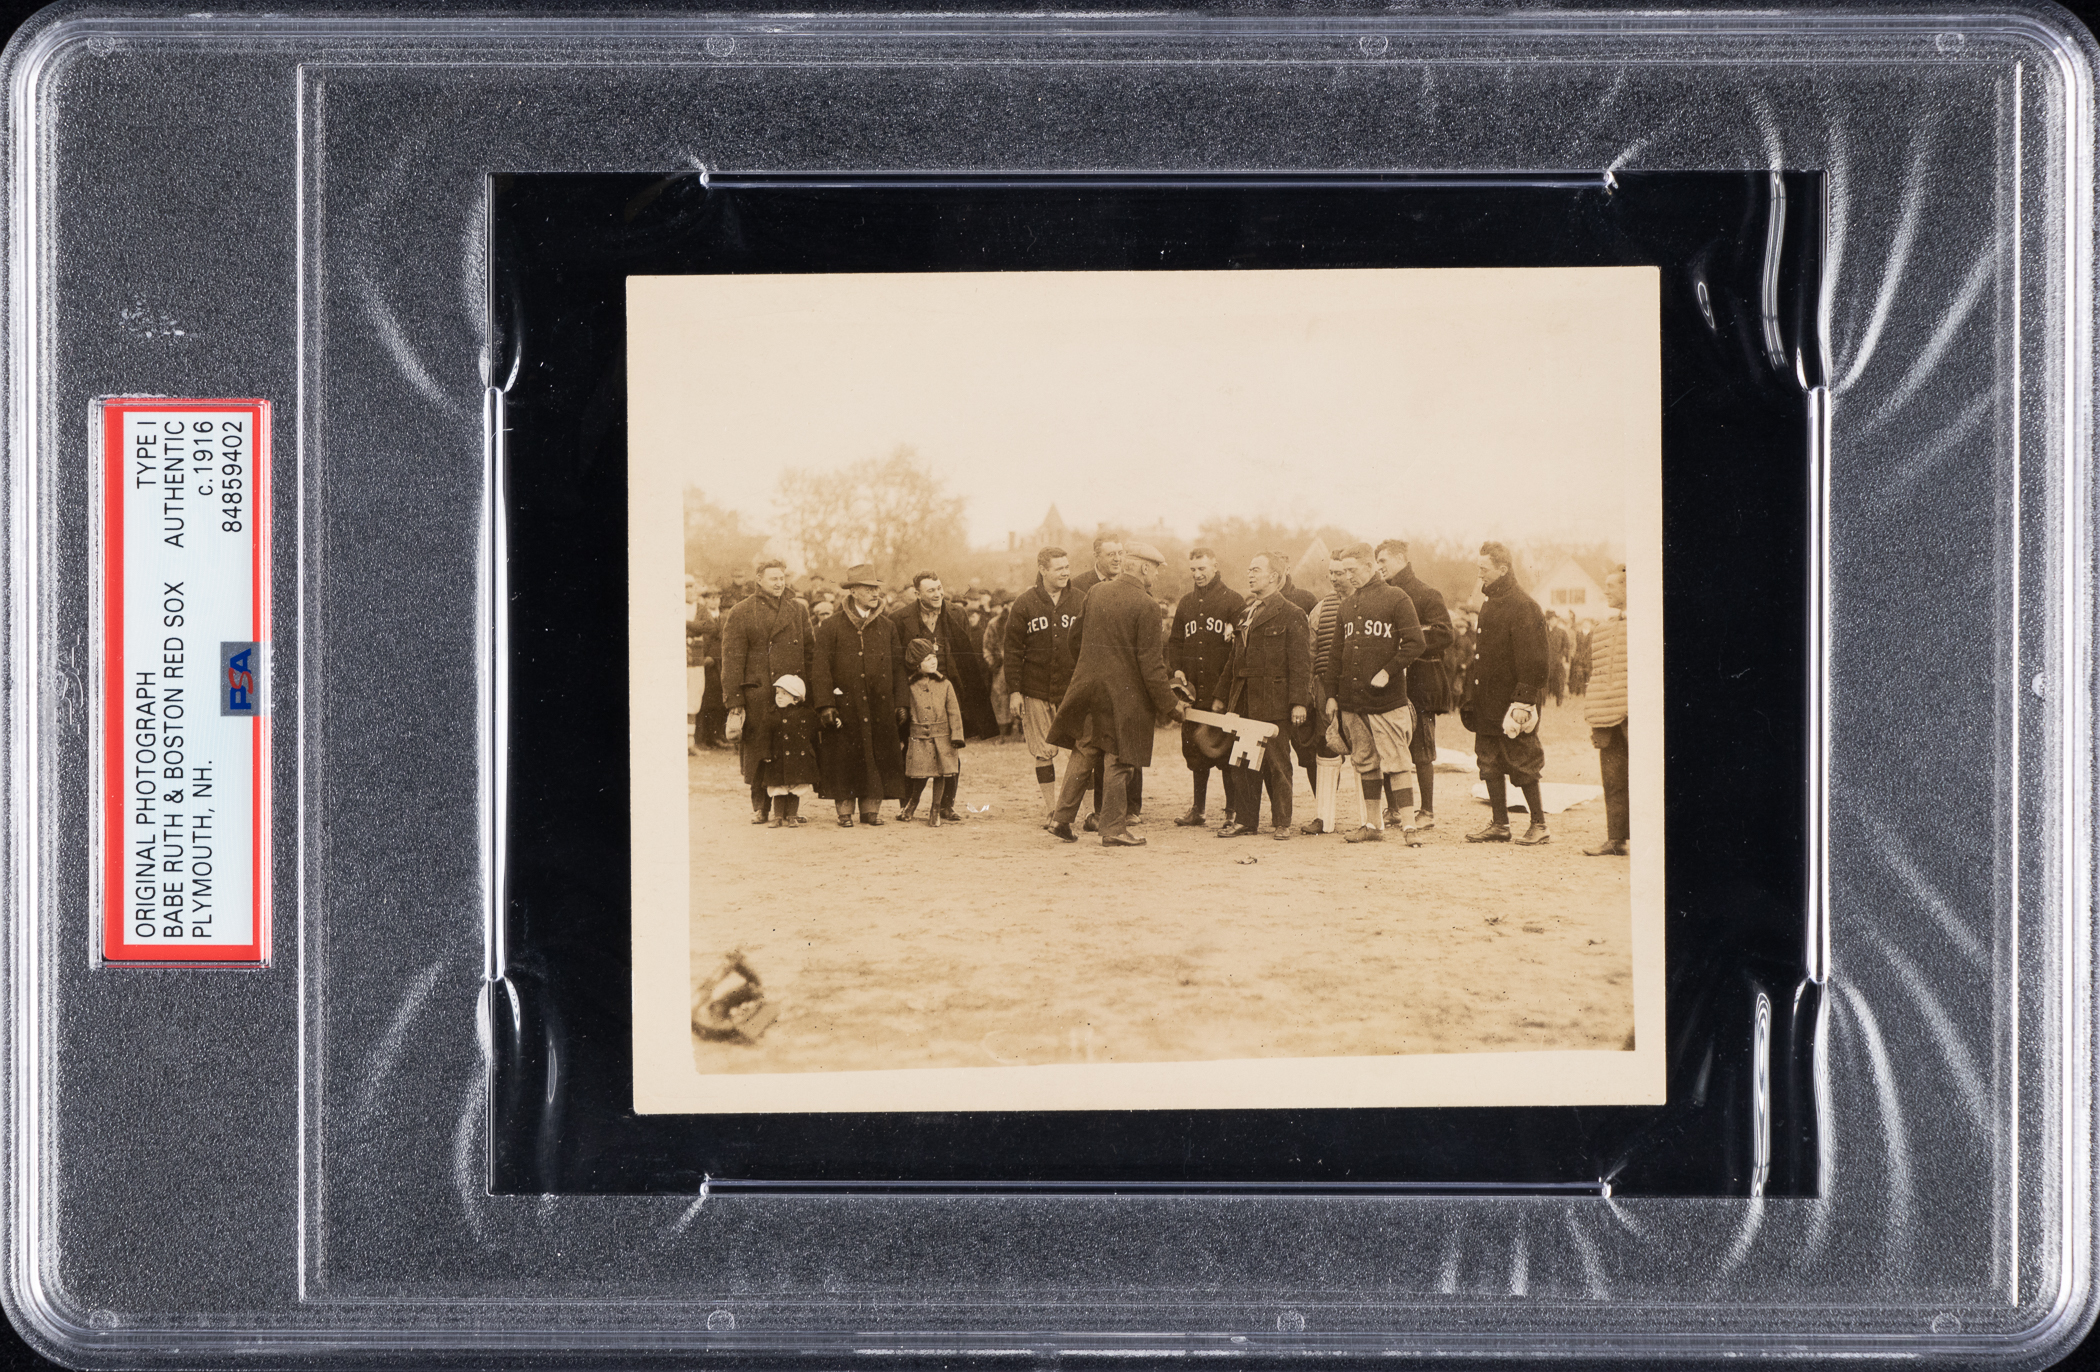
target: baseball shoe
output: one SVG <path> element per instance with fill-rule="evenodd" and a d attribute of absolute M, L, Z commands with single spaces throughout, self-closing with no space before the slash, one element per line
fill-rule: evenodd
<path fill-rule="evenodd" d="M 1103 847 L 1138 847 L 1147 845 L 1147 840 L 1141 837 L 1129 835 L 1118 836 L 1104 835 L 1100 841 Z"/>
<path fill-rule="evenodd" d="M 1069 824 L 1063 823 L 1057 823 L 1045 827 L 1053 836 L 1064 842 L 1070 843 L 1078 841 L 1078 836 L 1074 833 Z"/>
<path fill-rule="evenodd" d="M 1398 810 L 1388 807 L 1382 813 L 1383 827 L 1391 829 L 1399 829 L 1402 824 L 1402 818 Z"/>
<path fill-rule="evenodd" d="M 1518 845 L 1529 846 L 1541 845 L 1551 842 L 1551 835 L 1546 825 L 1540 822 L 1533 822 L 1528 826 L 1523 834 L 1515 837 L 1513 841 Z"/>
<path fill-rule="evenodd" d="M 1436 825 L 1436 820 L 1432 811 L 1418 809 L 1415 813 L 1412 827 L 1417 830 L 1425 831 L 1434 829 Z"/>
<path fill-rule="evenodd" d="M 1318 835 L 1326 831 L 1321 819 L 1316 818 L 1300 825 L 1299 832 L 1306 835 Z"/>
<path fill-rule="evenodd" d="M 1466 834 L 1466 841 L 1475 843 L 1496 842 L 1511 842 L 1511 829 L 1506 823 L 1498 824 L 1492 821 L 1480 830 Z"/>
<path fill-rule="evenodd" d="M 1245 836 L 1252 836 L 1256 832 L 1253 826 L 1244 825 L 1236 821 L 1229 821 L 1216 832 L 1216 838 L 1227 839 Z"/>
<path fill-rule="evenodd" d="M 1402 838 L 1407 847 L 1423 847 L 1425 841 L 1418 827 L 1413 825 L 1404 825 L 1401 829 Z"/>
<path fill-rule="evenodd" d="M 1208 822 L 1203 810 L 1193 809 L 1173 821 L 1177 827 L 1202 827 Z"/>
<path fill-rule="evenodd" d="M 1361 826 L 1351 833 L 1344 836 L 1344 841 L 1348 843 L 1377 842 L 1383 841 L 1384 833 L 1382 829 L 1367 824 Z"/>
<path fill-rule="evenodd" d="M 1607 840 L 1595 847 L 1582 850 L 1585 856 L 1630 856 L 1626 840 Z"/>

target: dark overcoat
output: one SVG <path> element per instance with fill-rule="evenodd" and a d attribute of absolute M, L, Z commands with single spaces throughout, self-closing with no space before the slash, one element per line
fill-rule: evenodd
<path fill-rule="evenodd" d="M 837 710 L 841 727 L 820 731 L 819 748 L 822 770 L 817 794 L 827 799 L 902 799 L 904 788 L 904 758 L 896 723 L 896 711 L 907 706 L 906 681 L 892 619 L 878 609 L 865 620 L 858 620 L 849 604 L 816 628 L 810 700 L 820 711 L 826 707 Z"/>
<path fill-rule="evenodd" d="M 1424 650 L 1407 668 L 1408 698 L 1420 715 L 1441 715 L 1451 708 L 1451 688 L 1445 656 L 1453 641 L 1453 630 L 1447 606 L 1442 594 L 1418 577 L 1410 563 L 1390 583 L 1409 597 L 1424 637 Z"/>
<path fill-rule="evenodd" d="M 1254 613 L 1245 631 L 1236 636 L 1236 646 L 1217 683 L 1214 697 L 1224 702 L 1227 712 L 1290 728 L 1289 713 L 1294 706 L 1305 706 L 1311 714 L 1313 691 L 1310 621 L 1300 608 L 1280 592 L 1270 596 Z"/>
<path fill-rule="evenodd" d="M 1485 588 L 1485 601 L 1481 609 L 1474 655 L 1467 671 L 1466 692 L 1460 715 L 1466 728 L 1477 734 L 1500 730 L 1509 705 L 1516 700 L 1534 706 L 1541 705 L 1548 674 L 1548 638 L 1543 612 L 1537 602 L 1519 587 L 1513 574 L 1506 574 Z"/>
<path fill-rule="evenodd" d="M 759 782 L 761 769 L 771 747 L 771 732 L 776 716 L 773 685 L 782 675 L 796 675 L 807 684 L 811 674 L 813 647 L 807 605 L 788 593 L 776 598 L 759 593 L 735 605 L 725 620 L 722 633 L 722 664 L 726 708 L 746 708 L 746 721 L 741 742 L 741 759 L 746 782 Z"/>
<path fill-rule="evenodd" d="M 965 613 L 953 603 L 943 603 L 933 643 L 939 655 L 940 672 L 952 683 L 961 707 L 968 739 L 997 738 L 1001 731 L 990 697 L 990 671 L 977 635 L 970 628 Z M 897 641 L 897 659 L 908 681 L 913 664 L 903 663 L 903 654 L 914 639 L 929 637 L 917 599 L 903 601 L 890 615 Z"/>
<path fill-rule="evenodd" d="M 1313 591 L 1298 586 L 1287 573 L 1283 581 L 1280 594 L 1310 618 L 1321 597 Z"/>
<path fill-rule="evenodd" d="M 1084 742 L 1116 754 L 1122 763 L 1139 767 L 1151 765 L 1155 729 L 1172 717 L 1176 701 L 1170 689 L 1162 651 L 1162 617 L 1157 603 L 1135 575 L 1126 573 L 1098 585 L 1087 596 L 1084 616 L 1076 630 L 1077 655 L 1072 680 L 1047 737 L 1051 745 L 1070 748 Z"/>

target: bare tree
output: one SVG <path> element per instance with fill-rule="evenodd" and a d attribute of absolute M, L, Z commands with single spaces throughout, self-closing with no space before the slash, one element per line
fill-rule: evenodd
<path fill-rule="evenodd" d="M 809 572 L 835 577 L 856 563 L 870 562 L 890 584 L 965 547 L 964 497 L 947 494 L 942 483 L 908 446 L 900 446 L 886 457 L 865 460 L 828 474 L 790 468 L 780 476 L 777 499 L 783 532 L 795 543 Z"/>
<path fill-rule="evenodd" d="M 735 570 L 750 573 L 753 561 L 766 542 L 766 534 L 745 529 L 740 514 L 714 504 L 697 488 L 688 486 L 683 493 L 685 569 L 719 588 Z"/>

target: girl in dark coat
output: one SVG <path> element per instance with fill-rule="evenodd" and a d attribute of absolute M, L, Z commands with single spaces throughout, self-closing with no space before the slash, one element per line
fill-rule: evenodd
<path fill-rule="evenodd" d="M 800 678 L 785 674 L 774 685 L 775 718 L 768 737 L 768 750 L 759 768 L 771 806 L 771 827 L 799 826 L 808 822 L 799 812 L 800 797 L 809 791 L 819 777 L 815 742 L 818 723 L 815 711 L 808 705 L 806 687 Z"/>
<path fill-rule="evenodd" d="M 907 649 L 906 660 L 914 665 L 910 686 L 910 735 L 906 750 L 906 799 L 899 819 L 911 819 L 928 780 L 936 781 L 928 819 L 933 828 L 957 818 L 953 810 L 960 770 L 958 750 L 966 746 L 962 709 L 953 685 L 941 674 L 939 656 L 931 641 L 918 638 Z"/>

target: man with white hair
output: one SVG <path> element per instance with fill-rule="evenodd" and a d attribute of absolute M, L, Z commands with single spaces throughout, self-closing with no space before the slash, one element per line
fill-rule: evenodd
<path fill-rule="evenodd" d="M 1182 717 L 1186 707 L 1172 694 L 1162 652 L 1162 620 L 1151 592 L 1165 557 L 1148 544 L 1134 543 L 1123 548 L 1119 573 L 1090 592 L 1073 640 L 1077 655 L 1072 679 L 1047 738 L 1050 744 L 1074 750 L 1060 789 L 1051 832 L 1063 842 L 1077 841 L 1072 826 L 1092 772 L 1098 770 L 1104 781 L 1098 825 L 1103 847 L 1144 847 L 1146 840 L 1128 833 L 1128 800 L 1131 777 L 1151 761 L 1155 728 Z"/>

